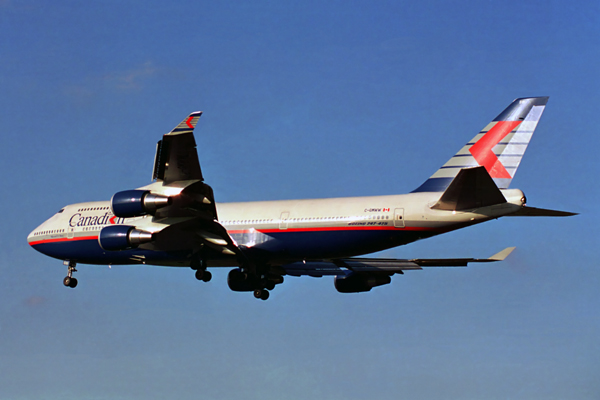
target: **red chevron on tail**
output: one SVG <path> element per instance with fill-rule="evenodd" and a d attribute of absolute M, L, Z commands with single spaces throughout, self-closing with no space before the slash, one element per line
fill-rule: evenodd
<path fill-rule="evenodd" d="M 512 177 L 492 150 L 493 148 L 521 123 L 521 121 L 498 121 L 486 134 L 469 149 L 469 151 L 473 156 L 479 165 L 484 166 L 485 168 L 492 178 L 502 178 L 511 179 Z"/>

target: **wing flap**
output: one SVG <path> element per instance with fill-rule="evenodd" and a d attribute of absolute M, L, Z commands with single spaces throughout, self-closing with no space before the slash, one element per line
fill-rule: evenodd
<path fill-rule="evenodd" d="M 198 217 L 171 224 L 162 230 L 153 234 L 153 241 L 140 247 L 143 248 L 161 251 L 195 250 L 208 249 L 226 256 L 232 256 L 243 257 L 241 251 L 223 226 L 215 220 L 208 220 Z"/>

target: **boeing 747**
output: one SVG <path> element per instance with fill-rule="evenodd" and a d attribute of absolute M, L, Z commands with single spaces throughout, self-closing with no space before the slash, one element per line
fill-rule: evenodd
<path fill-rule="evenodd" d="M 33 248 L 46 255 L 63 261 L 68 270 L 62 284 L 73 289 L 78 283 L 73 274 L 78 264 L 115 265 L 134 264 L 192 268 L 198 281 L 211 281 L 210 268 L 229 267 L 228 284 L 231 290 L 252 292 L 256 298 L 266 300 L 276 285 L 283 283 L 285 276 L 334 276 L 335 288 L 342 293 L 370 291 L 374 287 L 390 283 L 392 275 L 429 267 L 462 267 L 472 262 L 493 262 L 503 260 L 514 248 L 507 248 L 489 258 L 407 259 L 364 258 L 359 256 L 395 247 L 505 216 L 569 216 L 575 213 L 528 207 L 523 191 L 509 187 L 547 103 L 548 97 L 517 98 L 511 104 L 419 187 L 408 194 L 364 197 L 223 203 L 217 203 L 211 187 L 205 182 L 200 166 L 193 132 L 202 112 L 192 113 L 158 142 L 151 183 L 139 188 L 115 193 L 110 200 L 67 205 L 29 234 L 28 241 Z"/>

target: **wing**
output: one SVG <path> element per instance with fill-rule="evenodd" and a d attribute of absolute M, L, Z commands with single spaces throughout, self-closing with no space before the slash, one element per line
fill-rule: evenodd
<path fill-rule="evenodd" d="M 202 113 L 202 111 L 192 113 L 169 133 L 164 135 L 162 140 L 157 143 L 157 148 L 152 179 L 161 180 L 166 185 L 177 181 L 198 180 L 203 181 L 203 179 L 196 148 L 196 143 L 193 135 L 193 131 Z"/>
<path fill-rule="evenodd" d="M 406 270 L 419 270 L 425 267 L 463 267 L 472 262 L 477 262 L 481 263 L 503 261 L 516 247 L 509 247 L 494 255 L 487 259 L 467 258 L 425 259 L 390 259 L 368 258 L 355 258 L 337 259 L 329 261 L 323 261 L 299 262 L 282 266 L 288 275 L 297 276 L 303 275 L 317 277 L 328 275 L 342 276 L 354 273 L 377 274 L 384 274 L 391 275 L 397 273 L 402 274 Z"/>
<path fill-rule="evenodd" d="M 161 250 L 172 251 L 196 249 L 205 253 L 212 253 L 213 256 L 221 255 L 226 256 L 238 256 L 238 258 L 243 256 L 240 250 L 224 228 L 218 221 L 198 217 L 172 224 L 153 235 L 153 241 L 146 248 L 154 250 Z"/>
<path fill-rule="evenodd" d="M 154 217 L 159 220 L 163 218 L 185 218 L 180 222 L 172 223 L 166 228 L 154 234 L 152 243 L 147 244 L 139 247 L 154 250 L 173 251 L 194 249 L 198 252 L 210 252 L 224 256 L 232 256 L 243 257 L 242 253 L 224 228 L 219 222 L 212 188 L 205 183 L 201 170 L 193 134 L 194 129 L 202 113 L 202 111 L 192 113 L 158 142 L 153 171 L 153 180 L 161 181 L 163 187 L 167 186 L 181 190 L 177 196 L 172 196 L 169 205 L 159 209 L 154 213 Z"/>

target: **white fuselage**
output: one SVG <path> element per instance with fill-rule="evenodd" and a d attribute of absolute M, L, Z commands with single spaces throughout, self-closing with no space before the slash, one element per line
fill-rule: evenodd
<path fill-rule="evenodd" d="M 218 219 L 238 245 L 250 250 L 264 253 L 271 263 L 278 264 L 306 259 L 317 259 L 347 257 L 365 254 L 404 244 L 513 213 L 519 210 L 523 203 L 523 193 L 516 189 L 501 191 L 508 201 L 503 204 L 461 212 L 431 209 L 442 193 L 426 192 L 384 196 L 228 203 L 217 204 Z M 189 255 L 183 252 L 149 252 L 143 248 L 124 251 L 105 251 L 98 245 L 98 236 L 102 228 L 112 225 L 127 225 L 150 232 L 155 233 L 174 223 L 180 222 L 182 218 L 156 218 L 150 215 L 132 218 L 118 218 L 113 215 L 108 201 L 75 204 L 67 206 L 33 231 L 28 237 L 28 242 L 39 251 L 56 258 L 74 260 L 81 263 L 102 264 L 126 264 L 189 265 Z M 236 261 L 232 259 L 208 260 L 211 265 L 235 265 Z"/>

